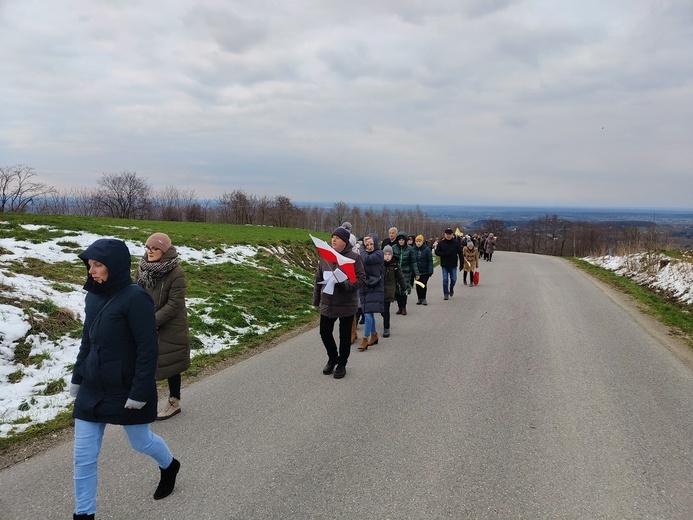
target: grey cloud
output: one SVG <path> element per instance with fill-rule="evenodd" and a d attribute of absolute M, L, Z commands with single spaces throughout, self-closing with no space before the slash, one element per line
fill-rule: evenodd
<path fill-rule="evenodd" d="M 257 20 L 239 17 L 228 9 L 212 8 L 201 5 L 190 10 L 185 18 L 187 24 L 197 37 L 209 38 L 216 42 L 224 51 L 238 54 L 245 52 L 267 41 L 268 35 L 268 29 L 265 24 Z"/>
<path fill-rule="evenodd" d="M 319 59 L 323 61 L 330 70 L 343 78 L 352 80 L 378 72 L 378 69 L 371 52 L 367 45 L 361 42 L 355 42 L 339 48 L 326 48 L 319 51 L 317 55 Z"/>
<path fill-rule="evenodd" d="M 481 17 L 503 10 L 513 3 L 517 3 L 517 0 L 471 0 L 466 7 L 466 12 L 472 17 Z"/>
<path fill-rule="evenodd" d="M 506 116 L 503 121 L 505 125 L 514 128 L 522 128 L 526 126 L 529 122 L 528 118 L 521 116 Z"/>

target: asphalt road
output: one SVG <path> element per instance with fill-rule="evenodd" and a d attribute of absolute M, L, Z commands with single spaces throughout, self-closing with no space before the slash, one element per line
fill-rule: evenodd
<path fill-rule="evenodd" d="M 593 280 L 560 258 L 498 252 L 491 263 L 481 263 L 481 285 L 471 288 L 458 283 L 454 298 L 443 302 L 438 268 L 429 286 L 428 307 L 417 306 L 411 296 L 408 316 L 393 316 L 392 336 L 364 352 L 353 349 L 346 378 L 338 380 L 320 373 L 327 356 L 314 329 L 184 389 L 183 414 L 152 426 L 169 444 L 183 465 L 174 494 L 159 502 L 150 498 L 158 481 L 158 470 L 152 461 L 130 450 L 121 428 L 108 427 L 101 458 L 98 519 L 463 519 L 589 519 L 693 519 L 693 375 L 690 368 Z M 71 443 L 66 443 L 0 472 L 0 517 L 4 519 L 66 519 L 73 511 Z"/>

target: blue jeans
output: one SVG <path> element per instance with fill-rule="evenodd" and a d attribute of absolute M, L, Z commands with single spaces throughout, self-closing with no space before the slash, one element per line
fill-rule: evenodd
<path fill-rule="evenodd" d="M 364 332 L 364 336 L 368 337 L 372 334 L 377 333 L 374 313 L 366 313 L 365 316 Z"/>
<path fill-rule="evenodd" d="M 100 451 L 106 423 L 96 423 L 75 419 L 74 441 L 74 481 L 76 508 L 76 514 L 92 514 L 96 512 L 96 504 L 98 473 L 98 458 Z M 123 425 L 132 448 L 153 458 L 162 469 L 168 468 L 173 460 L 173 456 L 163 439 L 151 431 L 149 424 Z"/>
<path fill-rule="evenodd" d="M 453 290 L 457 280 L 457 267 L 450 268 L 446 268 L 442 267 L 442 272 L 443 290 L 444 296 L 448 296 Z M 450 283 L 448 287 L 448 277 L 450 279 Z"/>

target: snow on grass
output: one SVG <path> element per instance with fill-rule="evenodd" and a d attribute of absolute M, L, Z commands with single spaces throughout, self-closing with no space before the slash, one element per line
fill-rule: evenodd
<path fill-rule="evenodd" d="M 29 318 L 21 307 L 0 303 L 0 438 L 23 431 L 30 425 L 47 421 L 66 409 L 72 401 L 68 391 L 72 365 L 79 349 L 80 339 L 67 337 L 51 341 L 46 336 L 26 335 L 30 330 Z M 10 238 L 0 239 L 0 294 L 4 301 L 38 302 L 49 300 L 58 307 L 70 310 L 78 319 L 83 320 L 85 292 L 80 285 L 61 283 L 62 292 L 52 288 L 53 283 L 39 275 L 15 274 L 9 270 L 7 264 L 33 258 L 49 263 L 76 261 L 76 250 L 84 250 L 98 238 L 110 238 L 91 233 L 66 231 L 63 236 L 38 243 Z M 207 250 L 196 250 L 186 246 L 177 247 L 180 257 L 189 264 L 219 264 L 227 262 L 254 265 L 259 248 L 243 245 L 221 246 Z M 232 335 L 251 331 L 259 335 L 279 325 L 273 324 L 261 327 L 253 324 L 254 317 L 246 316 L 248 327 L 227 330 L 222 336 L 197 336 L 204 348 L 194 350 L 192 355 L 211 354 L 237 345 L 238 339 Z M 40 360 L 27 366 L 15 360 L 15 348 L 22 339 L 31 345 L 31 355 Z M 65 388 L 54 395 L 45 395 L 49 383 L 55 384 L 55 380 L 64 380 Z M 132 255 L 139 257 L 143 252 L 142 243 L 124 240 Z M 32 231 L 43 229 L 62 234 L 59 229 L 40 225 L 22 225 L 24 229 Z M 196 301 L 197 305 L 204 307 L 203 301 Z M 205 312 L 201 311 L 203 321 Z"/>
<path fill-rule="evenodd" d="M 693 304 L 693 263 L 687 261 L 669 257 L 661 253 L 646 252 L 621 256 L 588 257 L 583 260 L 611 271 L 621 276 L 625 276 L 639 284 L 667 294 L 681 303 L 689 305 Z"/>

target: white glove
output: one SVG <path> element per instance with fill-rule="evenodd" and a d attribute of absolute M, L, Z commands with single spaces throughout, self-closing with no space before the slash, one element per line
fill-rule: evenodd
<path fill-rule="evenodd" d="M 75 397 L 76 398 L 78 394 L 80 386 L 79 384 L 71 383 L 70 384 L 69 389 L 69 393 L 71 397 Z"/>
<path fill-rule="evenodd" d="M 135 400 L 128 398 L 126 402 L 124 407 L 127 408 L 141 409 L 145 406 L 146 402 L 135 401 Z"/>

